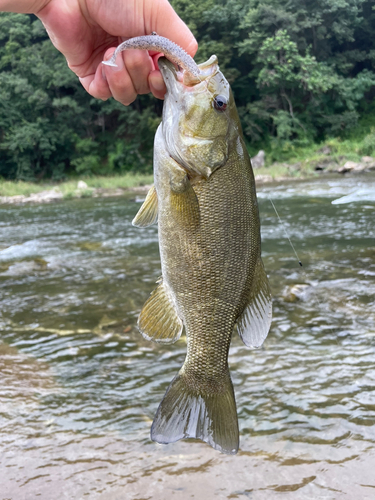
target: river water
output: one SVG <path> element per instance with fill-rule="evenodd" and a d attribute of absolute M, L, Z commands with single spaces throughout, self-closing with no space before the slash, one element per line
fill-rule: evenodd
<path fill-rule="evenodd" d="M 274 297 L 274 316 L 271 330 L 261 350 L 248 350 L 234 333 L 229 360 L 237 401 L 241 441 L 238 456 L 223 456 L 202 442 L 189 440 L 162 447 L 149 440 L 151 420 L 169 383 L 183 362 L 187 346 L 184 337 L 171 347 L 145 342 L 135 328 L 138 313 L 160 274 L 156 227 L 137 229 L 130 224 L 140 205 L 130 198 L 82 199 L 47 205 L 1 207 L 0 215 L 0 500 L 60 499 L 121 500 L 161 499 L 290 499 L 375 499 L 375 177 L 358 176 L 265 186 L 258 189 L 262 228 L 262 250 Z M 304 267 L 299 264 L 284 232 L 288 234 Z M 278 220 L 269 198 L 273 201 L 283 223 Z"/>

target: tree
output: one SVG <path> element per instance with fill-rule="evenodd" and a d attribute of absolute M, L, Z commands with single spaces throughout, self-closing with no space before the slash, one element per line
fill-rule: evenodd
<path fill-rule="evenodd" d="M 216 53 L 222 71 L 231 84 L 242 121 L 246 140 L 252 150 L 276 147 L 275 151 L 288 149 L 293 144 L 304 144 L 346 134 L 370 108 L 375 96 L 375 10 L 372 0 L 203 0 L 195 3 L 188 0 L 172 0 L 173 6 L 192 30 L 200 43 L 196 61 L 200 63 Z M 83 175 L 117 173 L 128 171 L 151 171 L 153 138 L 161 115 L 162 103 L 150 96 L 140 96 L 130 107 L 124 107 L 112 99 L 104 102 L 93 99 L 82 89 L 76 76 L 69 70 L 63 57 L 53 48 L 40 22 L 33 16 L 1 13 L 0 18 L 0 176 L 23 179 L 58 178 L 68 174 Z"/>

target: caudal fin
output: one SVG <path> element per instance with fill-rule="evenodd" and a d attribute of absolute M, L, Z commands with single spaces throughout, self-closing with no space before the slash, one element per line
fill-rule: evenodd
<path fill-rule="evenodd" d="M 215 449 L 227 454 L 236 454 L 239 446 L 239 438 L 237 414 L 232 382 L 228 371 L 223 391 L 209 395 L 198 393 L 189 387 L 184 376 L 179 373 L 171 383 L 157 411 L 151 429 L 151 439 L 161 444 L 168 444 L 186 438 L 195 438 L 203 440 Z"/>

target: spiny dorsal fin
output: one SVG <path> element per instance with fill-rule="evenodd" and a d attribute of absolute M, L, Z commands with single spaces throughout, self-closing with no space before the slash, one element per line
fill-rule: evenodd
<path fill-rule="evenodd" d="M 162 281 L 157 288 L 153 291 L 143 307 L 138 320 L 138 326 L 141 333 L 145 339 L 154 341 L 160 343 L 171 343 L 175 342 L 180 338 L 183 328 L 183 324 L 181 320 L 178 316 L 175 307 L 165 284 Z"/>
<path fill-rule="evenodd" d="M 138 227 L 146 227 L 153 224 L 157 222 L 158 212 L 158 203 L 157 194 L 154 186 L 152 186 L 149 191 L 144 202 L 132 222 L 132 225 Z"/>
<path fill-rule="evenodd" d="M 272 299 L 271 292 L 267 276 L 261 258 L 259 258 L 255 268 L 254 278 L 247 306 L 238 320 L 237 325 L 239 334 L 244 344 L 250 347 L 256 348 L 261 346 L 267 336 L 272 320 Z"/>

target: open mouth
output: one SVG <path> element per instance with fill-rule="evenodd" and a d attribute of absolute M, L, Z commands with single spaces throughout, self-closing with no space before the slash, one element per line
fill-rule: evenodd
<path fill-rule="evenodd" d="M 170 73 L 174 76 L 176 80 L 178 80 L 178 76 L 177 78 L 178 73 L 182 73 L 182 72 L 174 63 L 170 61 L 165 57 L 160 57 L 157 62 L 158 65 L 163 77 L 168 75 L 168 73 Z"/>
<path fill-rule="evenodd" d="M 178 82 L 183 84 L 186 90 L 190 88 L 197 88 L 201 83 L 206 87 L 207 81 L 216 73 L 218 69 L 216 56 L 212 56 L 209 60 L 198 65 L 200 72 L 198 77 L 192 75 L 180 68 L 165 57 L 158 58 L 158 65 L 168 89 L 169 90 L 168 84 L 172 78 L 174 82 Z"/>
<path fill-rule="evenodd" d="M 184 74 L 184 70 L 176 66 L 177 65 L 170 61 L 165 57 L 160 57 L 157 62 L 160 70 L 162 74 L 164 80 L 168 88 L 168 80 L 171 79 L 176 82 L 183 83 Z"/>

